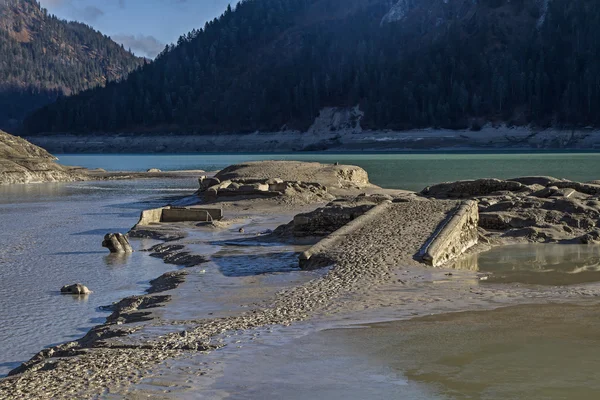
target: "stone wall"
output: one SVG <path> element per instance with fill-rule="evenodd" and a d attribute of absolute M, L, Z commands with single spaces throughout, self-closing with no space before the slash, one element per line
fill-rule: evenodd
<path fill-rule="evenodd" d="M 349 235 L 352 234 L 386 211 L 391 205 L 392 201 L 385 201 L 342 227 L 329 235 L 306 251 L 302 253 L 299 258 L 299 264 L 302 269 L 310 269 L 325 266 L 329 260 L 319 258 L 319 256 L 329 250 L 334 248 Z"/>
<path fill-rule="evenodd" d="M 161 207 L 163 208 L 151 209 L 142 211 L 140 218 L 136 226 L 145 226 L 158 223 L 169 223 L 193 221 L 202 222 L 209 222 L 215 220 L 219 220 L 223 218 L 223 210 L 214 208 L 193 208 Z"/>
<path fill-rule="evenodd" d="M 140 219 L 136 225 L 145 226 L 161 222 L 162 214 L 164 207 L 155 209 L 143 210 L 141 213 Z"/>
<path fill-rule="evenodd" d="M 311 212 L 300 214 L 295 216 L 293 222 L 293 233 L 295 237 L 303 237 L 326 236 L 334 232 L 367 212 L 375 206 L 375 204 L 359 204 L 361 205 L 349 206 L 344 205 L 323 207 Z"/>
<path fill-rule="evenodd" d="M 193 221 L 206 222 L 210 222 L 214 220 L 219 220 L 223 218 L 223 209 L 188 208 L 171 208 L 165 208 L 162 213 L 161 222 L 167 223 Z"/>
<path fill-rule="evenodd" d="M 436 232 L 421 252 L 422 259 L 428 264 L 435 267 L 441 266 L 458 257 L 478 242 L 478 229 L 479 215 L 477 202 L 473 201 L 466 201 L 461 204 L 451 216 L 447 219 L 445 224 Z"/>

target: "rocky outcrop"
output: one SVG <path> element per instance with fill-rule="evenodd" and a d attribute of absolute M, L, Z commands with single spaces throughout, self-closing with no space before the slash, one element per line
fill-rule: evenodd
<path fill-rule="evenodd" d="M 453 197 L 458 198 L 470 198 L 478 202 L 479 216 L 479 227 L 487 231 L 489 235 L 515 239 L 523 239 L 536 242 L 596 243 L 600 224 L 600 185 L 563 180 L 550 177 L 526 177 L 507 180 L 487 179 L 472 181 L 462 181 L 437 185 L 425 189 L 422 193 L 430 197 L 443 198 Z"/>
<path fill-rule="evenodd" d="M 336 165 L 290 161 L 262 161 L 235 165 L 225 168 L 213 177 L 202 176 L 199 180 L 200 188 L 199 193 L 206 201 L 215 201 L 230 197 L 276 197 L 283 196 L 308 203 L 333 200 L 340 191 L 350 191 L 371 186 L 366 171 L 359 167 L 334 164 Z"/>
<path fill-rule="evenodd" d="M 367 172 L 358 166 L 338 165 L 291 161 L 261 161 L 259 162 L 252 162 L 230 166 L 219 172 L 215 177 L 221 182 L 239 180 L 255 180 L 260 181 L 264 180 L 279 179 L 285 182 L 317 182 L 323 186 L 343 188 L 348 187 L 364 187 L 369 185 L 369 180 Z"/>
<path fill-rule="evenodd" d="M 63 166 L 56 163 L 56 158 L 43 149 L 34 145 L 23 139 L 0 131 L 0 184 L 29 183 L 72 181 L 84 180 L 85 176 L 74 169 Z"/>
<path fill-rule="evenodd" d="M 474 196 L 488 195 L 496 192 L 507 191 L 520 191 L 526 186 L 516 181 L 508 181 L 496 179 L 479 179 L 473 180 L 453 182 L 443 183 L 428 187 L 422 191 L 423 195 L 439 198 L 466 198 Z"/>
<path fill-rule="evenodd" d="M 102 247 L 108 248 L 111 253 L 130 253 L 134 251 L 130 244 L 126 236 L 120 233 L 116 233 L 112 234 L 106 234 L 102 243 Z"/>
<path fill-rule="evenodd" d="M 74 295 L 86 295 L 91 293 L 91 291 L 85 286 L 83 284 L 77 283 L 78 284 L 66 285 L 61 288 L 61 293 L 63 294 Z"/>

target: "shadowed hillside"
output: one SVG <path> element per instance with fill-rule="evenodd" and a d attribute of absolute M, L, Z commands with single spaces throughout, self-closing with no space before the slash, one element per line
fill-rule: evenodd
<path fill-rule="evenodd" d="M 51 102 L 60 96 L 73 94 L 89 88 L 105 85 L 107 81 L 116 80 L 140 65 L 143 61 L 121 47 L 106 36 L 81 23 L 67 22 L 50 15 L 34 0 L 0 0 L 0 128 L 15 128 L 27 113 Z"/>
<path fill-rule="evenodd" d="M 306 130 L 324 107 L 359 107 L 364 114 L 361 123 L 364 128 L 399 130 L 424 127 L 469 128 L 476 130 L 488 121 L 505 122 L 510 124 L 566 127 L 600 125 L 600 53 L 598 30 L 600 23 L 600 3 L 594 0 L 342 0 L 245 0 L 205 26 L 184 36 L 154 62 L 131 74 L 127 80 L 64 99 L 37 112 L 26 123 L 27 132 L 138 132 L 165 131 L 196 132 Z"/>

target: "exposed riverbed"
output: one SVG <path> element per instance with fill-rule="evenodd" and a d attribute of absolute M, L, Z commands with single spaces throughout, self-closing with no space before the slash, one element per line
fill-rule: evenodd
<path fill-rule="evenodd" d="M 134 224 L 141 209 L 151 208 L 192 193 L 198 184 L 194 179 L 170 179 L 9 187 L 0 189 L 0 213 L 7 225 L 0 237 L 6 251 L 0 253 L 0 262 L 11 266 L 2 270 L 4 284 L 0 289 L 6 315 L 0 315 L 3 321 L 12 321 L 0 329 L 2 348 L 0 352 L 5 372 L 44 346 L 79 337 L 91 326 L 102 322 L 106 314 L 98 311 L 98 307 L 132 294 L 141 293 L 148 285 L 149 280 L 173 268 L 139 251 L 127 259 L 116 259 L 107 255 L 99 245 L 104 232 L 125 232 Z M 187 320 L 191 324 L 199 318 L 224 316 L 287 287 L 294 287 L 319 275 L 297 271 L 295 254 L 303 248 L 266 245 L 247 249 L 228 240 L 239 238 L 238 225 L 234 224 L 216 236 L 209 231 L 196 230 L 185 241 L 191 252 L 212 255 L 212 262 L 193 269 L 184 285 L 174 293 L 174 298 L 162 312 L 165 319 Z M 374 183 L 384 186 L 418 190 L 431 183 L 462 177 L 473 178 L 491 176 L 509 177 L 526 174 L 552 174 L 573 179 L 590 180 L 597 178 L 598 155 L 547 154 L 529 158 L 525 155 L 505 154 L 455 155 L 428 154 L 424 155 L 287 155 L 282 157 L 323 161 L 337 161 L 365 166 Z M 385 396 L 397 393 L 412 393 L 414 398 L 434 399 L 449 394 L 411 376 L 406 366 L 391 368 L 387 365 L 358 364 L 364 355 L 332 349 L 331 364 L 317 365 L 311 361 L 299 366 L 299 382 L 312 382 L 310 372 L 324 379 L 324 383 L 304 394 L 318 397 L 333 393 L 340 387 L 338 381 L 352 383 L 340 370 L 348 361 L 358 366 L 351 373 L 366 374 L 370 379 L 355 387 L 354 394 L 377 386 Z M 107 158 L 104 165 L 98 164 L 104 156 L 62 157 L 62 162 L 116 170 L 125 169 L 144 170 L 151 167 L 164 169 L 219 169 L 226 165 L 260 157 L 249 155 L 200 156 L 160 156 Z M 57 294 L 60 285 L 81 280 L 96 292 L 82 303 Z M 264 216 L 253 226 L 240 221 L 249 236 L 288 221 L 284 218 Z M 292 398 L 311 398 L 298 394 L 293 385 L 273 387 L 274 393 Z M 306 356 L 300 356 L 299 362 L 323 351 L 308 344 Z M 139 250 L 157 242 L 136 240 L 133 245 Z M 236 372 L 243 386 L 255 378 Z M 476 298 L 486 289 L 465 288 Z M 261 387 L 243 394 L 267 395 Z M 220 387 L 219 391 L 232 394 L 231 387 Z M 272 159 L 280 156 L 266 155 L 263 159 Z M 279 376 L 287 375 L 282 365 Z M 189 298 L 203 301 L 190 304 Z M 280 354 L 291 351 L 287 346 Z M 511 303 L 508 298 L 497 301 Z M 473 168 L 475 161 L 482 168 Z"/>

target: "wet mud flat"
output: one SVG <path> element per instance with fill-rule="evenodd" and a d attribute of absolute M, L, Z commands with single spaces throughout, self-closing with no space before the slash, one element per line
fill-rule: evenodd
<path fill-rule="evenodd" d="M 508 235 L 526 240 L 595 241 L 591 226 L 580 223 L 597 215 L 600 205 L 582 194 L 577 202 L 586 201 L 585 207 L 577 207 L 578 220 L 565 220 L 566 211 L 550 210 L 558 201 L 544 196 L 572 196 L 574 189 L 564 191 L 512 182 L 494 181 L 473 184 L 453 186 L 428 191 L 429 198 L 382 196 L 371 199 L 376 206 L 361 216 L 361 223 L 318 253 L 318 261 L 327 260 L 330 266 L 314 277 L 289 265 L 294 249 L 273 250 L 268 242 L 257 241 L 251 251 L 240 251 L 242 241 L 237 236 L 251 233 L 252 228 L 237 231 L 240 215 L 210 240 L 199 238 L 200 230 L 195 230 L 185 236 L 168 238 L 169 244 L 154 253 L 168 260 L 201 256 L 200 265 L 187 264 L 186 275 L 163 307 L 152 307 L 151 316 L 143 320 L 123 320 L 104 328 L 87 346 L 67 345 L 27 366 L 25 374 L 0 382 L 0 392 L 5 389 L 24 398 L 35 398 L 41 388 L 52 397 L 105 396 L 133 398 L 138 395 L 135 383 L 153 381 L 158 396 L 169 397 L 178 389 L 194 385 L 199 377 L 212 371 L 201 357 L 210 353 L 225 357 L 224 366 L 234 365 L 243 354 L 234 351 L 264 333 L 272 334 L 275 327 L 305 330 L 305 324 L 345 320 L 342 326 L 372 320 L 404 320 L 429 314 L 441 314 L 469 310 L 488 310 L 519 303 L 580 302 L 584 299 L 597 297 L 600 292 L 599 284 L 586 282 L 568 287 L 489 283 L 482 279 L 489 276 L 476 270 L 427 269 L 418 257 L 424 244 L 437 234 L 440 226 L 453 226 L 459 201 L 451 199 L 483 190 L 488 197 L 501 190 L 502 199 L 479 199 L 480 211 L 491 212 L 490 207 L 502 208 L 501 214 L 486 219 L 488 229 L 496 228 L 496 232 L 479 231 L 474 219 L 469 219 L 469 231 L 492 246 Z M 276 204 L 298 213 L 298 203 L 315 208 L 315 191 L 297 192 L 294 186 L 295 196 L 255 202 L 231 202 L 258 220 Z M 402 367 L 402 377 L 390 368 L 361 374 L 385 382 L 392 375 L 396 386 L 409 386 L 420 383 L 410 366 Z M 333 379 L 326 380 L 324 374 L 320 394 L 338 396 L 341 392 Z M 529 204 L 543 204 L 546 208 L 523 221 L 518 214 Z M 192 360 L 177 376 L 163 372 L 170 362 Z M 321 361 L 316 352 L 304 358 L 317 371 Z M 567 224 L 560 231 L 549 225 L 549 216 Z M 260 395 L 260 387 L 235 393 L 242 398 L 249 393 Z M 340 361 L 337 368 L 322 368 L 338 373 L 346 363 Z M 308 332 L 329 332 L 330 328 L 321 326 Z M 363 354 L 359 353 L 354 364 L 360 367 Z M 233 296 L 218 296 L 229 287 Z M 297 399 L 312 392 L 294 392 Z M 360 368 L 347 376 L 361 376 Z M 531 225 L 524 230 L 513 225 Z M 513 196 L 505 194 L 511 190 L 518 192 Z M 588 185 L 583 190 L 596 190 Z M 299 333 L 299 338 L 312 336 Z"/>

